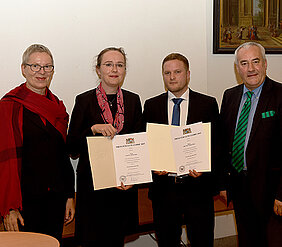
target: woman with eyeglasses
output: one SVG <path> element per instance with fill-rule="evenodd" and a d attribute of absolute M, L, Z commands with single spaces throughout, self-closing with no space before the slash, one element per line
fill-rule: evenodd
<path fill-rule="evenodd" d="M 21 70 L 26 82 L 7 93 L 0 101 L 0 113 L 1 117 L 0 126 L 0 213 L 4 219 L 4 226 L 7 231 L 27 231 L 47 234 L 61 240 L 64 223 L 69 223 L 74 218 L 74 172 L 67 153 L 65 144 L 67 131 L 68 117 L 64 104 L 48 89 L 54 72 L 53 56 L 48 48 L 42 45 L 34 44 L 27 48 L 23 55 Z"/>
<path fill-rule="evenodd" d="M 108 136 L 112 138 L 118 134 L 127 134 L 141 131 L 142 125 L 142 113 L 140 100 L 138 95 L 121 88 L 126 74 L 126 57 L 124 49 L 111 47 L 102 50 L 97 57 L 96 70 L 100 83 L 96 88 L 81 94 L 77 96 L 71 118 L 67 141 L 71 157 L 79 159 L 77 171 L 77 196 L 76 235 L 78 239 L 83 247 L 116 246 L 114 247 L 124 246 L 124 237 L 130 230 L 134 230 L 138 223 L 138 200 L 137 189 L 133 186 L 126 186 L 122 184 L 118 187 L 94 191 L 86 139 L 87 136 Z"/>

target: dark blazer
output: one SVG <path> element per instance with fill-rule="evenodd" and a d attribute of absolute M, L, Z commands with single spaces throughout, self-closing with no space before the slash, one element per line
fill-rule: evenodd
<path fill-rule="evenodd" d="M 214 171 L 214 162 L 216 158 L 215 153 L 215 145 L 213 145 L 215 143 L 216 125 L 218 118 L 219 112 L 217 103 L 215 98 L 199 93 L 189 89 L 189 102 L 187 124 L 190 124 L 202 121 L 203 122 L 212 122 L 212 170 Z M 150 99 L 146 100 L 144 107 L 143 117 L 145 122 L 149 123 L 168 124 L 168 102 L 167 104 L 168 97 L 168 93 L 164 93 Z M 201 197 L 205 195 L 209 195 L 210 196 L 216 192 L 216 187 L 214 181 L 214 174 L 210 173 L 204 173 L 201 177 L 195 178 L 190 177 L 184 178 L 187 180 L 184 186 L 190 187 L 189 192 L 193 193 L 197 197 Z M 158 176 L 153 174 L 154 180 L 152 190 L 152 194 L 154 197 L 154 191 L 161 180 L 164 180 L 166 176 Z M 164 189 L 164 182 L 161 182 L 160 186 Z"/>
<path fill-rule="evenodd" d="M 74 197 L 74 172 L 66 149 L 66 145 L 61 134 L 48 121 L 44 124 L 39 115 L 36 114 L 25 108 L 23 110 L 23 141 L 22 156 L 21 179 L 21 186 L 23 198 L 33 196 L 43 195 L 50 191 L 54 191 L 69 198 Z"/>
<path fill-rule="evenodd" d="M 83 179 L 79 185 L 83 185 L 83 190 L 93 191 L 93 186 L 88 155 L 88 151 L 86 137 L 89 136 L 94 136 L 90 128 L 95 124 L 104 124 L 101 114 L 101 110 L 98 104 L 96 93 L 96 89 L 92 89 L 77 96 L 74 108 L 72 113 L 67 140 L 68 150 L 72 157 L 80 157 L 77 172 L 79 177 L 83 175 Z M 122 89 L 124 100 L 124 125 L 122 131 L 118 134 L 126 134 L 138 132 L 142 129 L 142 109 L 139 97 L 138 95 Z"/>
<path fill-rule="evenodd" d="M 263 214 L 267 212 L 271 213 L 273 208 L 274 198 L 278 199 L 282 202 L 282 164 L 281 160 L 282 142 L 282 84 L 274 81 L 266 77 L 254 117 L 251 131 L 246 152 L 246 159 L 251 195 L 251 199 L 256 206 L 259 212 Z M 225 166 L 227 169 L 226 174 L 231 175 L 226 180 L 230 182 L 231 190 L 230 188 L 231 196 L 236 190 L 237 186 L 235 186 L 237 173 L 231 165 L 231 154 L 238 111 L 243 91 L 243 84 L 226 90 L 223 97 L 220 116 L 222 125 L 222 139 L 223 143 L 226 148 L 225 153 Z M 264 112 L 275 111 L 274 116 L 264 117 Z"/>
<path fill-rule="evenodd" d="M 94 191 L 88 152 L 86 136 L 94 136 L 90 128 L 95 124 L 103 124 L 105 123 L 101 116 L 101 110 L 98 104 L 96 93 L 96 89 L 93 89 L 77 96 L 74 108 L 72 114 L 67 138 L 68 150 L 72 157 L 79 157 L 77 172 L 77 193 L 76 216 L 76 235 L 82 242 L 102 240 L 103 242 L 108 236 L 109 225 L 114 229 L 112 234 L 123 236 L 124 234 L 135 230 L 138 223 L 138 195 L 136 186 L 125 191 L 113 188 Z M 126 134 L 138 132 L 142 131 L 142 108 L 139 96 L 133 93 L 122 89 L 124 104 L 124 125 L 122 131 L 118 134 Z"/>

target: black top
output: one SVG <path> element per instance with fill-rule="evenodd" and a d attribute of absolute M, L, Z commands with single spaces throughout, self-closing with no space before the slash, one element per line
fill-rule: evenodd
<path fill-rule="evenodd" d="M 49 191 L 53 191 L 64 194 L 69 198 L 74 196 L 74 174 L 73 169 L 66 151 L 66 146 L 61 133 L 46 120 L 46 126 L 39 116 L 25 108 L 23 110 L 23 142 L 21 176 L 21 185 L 23 196 L 30 196 L 43 194 Z"/>
<path fill-rule="evenodd" d="M 113 120 L 115 120 L 115 116 L 117 111 L 117 94 L 107 94 L 107 100 L 113 117 Z"/>

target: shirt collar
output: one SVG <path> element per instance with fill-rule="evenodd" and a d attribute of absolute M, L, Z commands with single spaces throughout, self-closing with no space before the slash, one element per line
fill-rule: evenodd
<path fill-rule="evenodd" d="M 262 89 L 262 88 L 264 84 L 265 80 L 264 81 L 259 87 L 258 87 L 251 91 L 254 93 L 254 97 L 257 98 L 260 96 Z M 249 91 L 250 91 L 244 84 L 243 93 L 244 97 L 246 95 L 245 93 Z"/>
<path fill-rule="evenodd" d="M 183 94 L 181 97 L 178 98 L 181 98 L 186 101 L 188 101 L 189 93 L 189 87 Z M 175 98 L 177 98 L 172 92 L 168 91 L 168 100 L 170 100 L 170 101 Z"/>

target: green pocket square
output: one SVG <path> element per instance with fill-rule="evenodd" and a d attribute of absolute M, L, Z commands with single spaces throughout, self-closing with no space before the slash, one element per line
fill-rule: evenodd
<path fill-rule="evenodd" d="M 275 111 L 268 111 L 263 113 L 262 114 L 262 118 L 264 118 L 273 117 L 275 115 Z"/>

